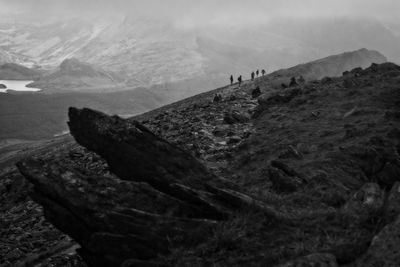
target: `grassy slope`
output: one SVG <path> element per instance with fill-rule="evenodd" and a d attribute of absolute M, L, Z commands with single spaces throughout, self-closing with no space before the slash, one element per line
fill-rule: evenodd
<path fill-rule="evenodd" d="M 179 143 L 198 154 L 209 166 L 216 170 L 224 177 L 237 183 L 241 189 L 294 218 L 293 225 L 284 225 L 271 221 L 264 215 L 250 211 L 239 214 L 219 226 L 212 238 L 193 248 L 175 248 L 174 254 L 165 260 L 171 264 L 181 266 L 225 266 L 229 265 L 270 266 L 289 259 L 316 252 L 332 252 L 341 264 L 352 262 L 367 249 L 373 237 L 384 225 L 382 219 L 374 216 L 361 223 L 356 223 L 358 214 L 344 214 L 344 205 L 365 182 L 377 182 L 376 177 L 366 174 L 361 167 L 365 162 L 361 155 L 364 149 L 382 151 L 388 155 L 398 155 L 400 142 L 398 117 L 400 102 L 400 71 L 384 70 L 368 71 L 359 77 L 343 77 L 321 82 L 312 82 L 300 87 L 301 93 L 290 101 L 270 105 L 245 128 L 231 126 L 225 131 L 240 135 L 249 130 L 253 133 L 237 145 L 226 147 L 215 147 L 220 140 L 211 134 L 217 127 L 221 127 L 223 114 L 233 108 L 246 111 L 246 104 L 251 102 L 249 92 L 258 85 L 264 93 L 265 97 L 288 92 L 293 89 L 281 90 L 270 77 L 257 79 L 254 83 L 248 82 L 240 89 L 225 87 L 184 100 L 139 116 L 134 119 L 144 120 L 148 127 L 171 141 Z M 280 160 L 301 174 L 306 183 L 290 194 L 274 189 L 268 170 L 271 160 Z M 211 103 L 213 94 L 219 92 L 225 100 L 221 103 Z M 239 100 L 229 100 L 231 95 L 243 98 Z M 386 190 L 391 188 L 380 185 Z M 376 164 L 372 159 L 371 165 Z"/>

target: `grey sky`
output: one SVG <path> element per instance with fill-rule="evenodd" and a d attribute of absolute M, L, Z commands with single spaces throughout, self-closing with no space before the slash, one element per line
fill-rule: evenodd
<path fill-rule="evenodd" d="M 400 20 L 400 0 L 279 0 L 249 0 L 245 1 L 241 0 L 147 0 L 0 0 L 0 12 L 7 13 L 24 10 L 27 12 L 43 14 L 51 13 L 72 15 L 87 12 L 101 13 L 120 12 L 138 16 L 142 15 L 154 18 L 171 18 L 179 24 L 194 26 L 213 23 L 227 24 L 244 23 L 260 23 L 276 17 L 335 17 L 339 16 L 354 17 L 372 17 L 381 19 Z"/>

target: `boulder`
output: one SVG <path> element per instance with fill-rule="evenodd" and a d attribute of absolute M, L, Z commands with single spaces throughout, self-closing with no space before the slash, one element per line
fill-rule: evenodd
<path fill-rule="evenodd" d="M 400 182 L 396 182 L 391 189 L 388 195 L 388 197 L 385 205 L 384 214 L 385 221 L 389 223 L 395 220 L 400 214 Z"/>
<path fill-rule="evenodd" d="M 391 186 L 396 182 L 400 181 L 400 161 L 398 160 L 394 160 L 396 161 L 388 162 L 386 163 L 383 168 L 377 175 L 377 180 L 386 185 L 390 187 Z"/>
<path fill-rule="evenodd" d="M 315 253 L 306 256 L 300 257 L 282 264 L 281 264 L 276 267 L 329 267 L 337 267 L 338 265 L 335 256 L 331 254 L 327 253 Z"/>
<path fill-rule="evenodd" d="M 0 89 L 6 89 L 8 87 L 6 85 L 2 84 L 0 84 Z"/>
<path fill-rule="evenodd" d="M 384 202 L 384 191 L 380 189 L 379 185 L 375 183 L 366 183 L 355 193 L 343 207 L 343 212 L 348 216 L 352 218 L 352 223 L 362 223 L 366 221 L 372 217 L 378 215 L 382 210 Z"/>
<path fill-rule="evenodd" d="M 295 77 L 292 77 L 289 84 L 289 87 L 293 87 L 298 85 L 298 84 Z"/>
<path fill-rule="evenodd" d="M 284 192 L 288 193 L 296 191 L 302 184 L 302 183 L 297 177 L 289 176 L 286 173 L 279 169 L 273 167 L 269 167 L 271 168 L 268 168 L 268 172 L 269 178 L 272 183 L 272 187 L 275 191 L 280 192 Z"/>
<path fill-rule="evenodd" d="M 85 108 L 80 110 L 75 108 L 69 108 L 69 122 L 70 132 L 78 143 L 92 151 L 95 152 L 105 159 L 109 166 L 111 171 L 121 178 L 132 181 L 145 182 L 162 191 L 168 191 L 170 183 L 178 183 L 196 188 L 201 188 L 204 183 L 215 178 L 202 164 L 189 153 L 178 147 L 173 145 L 157 136 L 137 121 L 133 121 L 125 120 L 117 116 L 108 116 L 105 114 Z"/>
<path fill-rule="evenodd" d="M 400 246 L 400 217 L 399 215 L 395 221 L 385 226 L 373 239 L 370 246 L 365 254 L 358 259 L 353 266 L 362 267 L 374 267 L 378 266 L 383 267 L 392 267 L 399 266 L 400 262 L 400 250 L 398 249 Z"/>
<path fill-rule="evenodd" d="M 213 102 L 221 102 L 222 100 L 222 96 L 219 94 L 215 94 L 213 100 Z"/>
<path fill-rule="evenodd" d="M 256 98 L 261 95 L 261 92 L 260 87 L 256 87 L 258 88 L 253 89 L 251 93 L 252 97 L 252 98 Z"/>
<path fill-rule="evenodd" d="M 353 74 L 358 74 L 362 72 L 364 70 L 360 67 L 357 67 L 353 69 L 349 72 Z"/>

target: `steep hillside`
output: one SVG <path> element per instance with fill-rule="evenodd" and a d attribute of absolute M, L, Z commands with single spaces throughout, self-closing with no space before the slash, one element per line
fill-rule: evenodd
<path fill-rule="evenodd" d="M 42 208 L 26 197 L 21 176 L 12 171 L 1 178 L 3 223 L 12 227 L 1 233 L 6 239 L 17 236 L 15 243 L 3 243 L 0 263 L 9 265 L 41 263 L 56 266 L 79 263 L 82 259 L 70 252 L 78 242 L 81 247 L 77 253 L 91 266 L 228 266 L 398 266 L 400 222 L 399 197 L 400 147 L 400 67 L 390 63 L 372 65 L 366 69 L 356 69 L 341 77 L 312 81 L 285 89 L 277 88 L 272 75 L 245 82 L 239 89 L 237 84 L 198 95 L 127 120 L 88 109 L 69 108 L 69 126 L 77 144 L 69 140 L 54 145 L 48 144 L 37 154 L 18 163 L 19 169 L 33 189 L 32 198 L 43 206 L 47 220 L 74 239 L 75 243 L 50 226 L 41 224 Z M 50 233 L 37 242 L 34 235 L 24 236 L 25 231 Z M 36 246 L 35 252 L 26 258 L 24 252 Z"/>
<path fill-rule="evenodd" d="M 114 81 L 119 79 L 115 76 L 94 67 L 75 60 L 65 60 L 58 71 L 35 82 L 31 86 L 44 89 L 44 93 L 36 94 L 0 95 L 0 120 L 2 127 L 0 131 L 0 139 L 7 138 L 28 139 L 49 138 L 56 134 L 66 130 L 65 122 L 66 118 L 65 110 L 68 106 L 89 107 L 112 113 L 123 115 L 129 114 L 134 115 L 201 93 L 222 85 L 227 82 L 220 82 L 211 75 L 153 86 L 149 88 L 139 88 L 127 91 L 125 86 L 116 86 Z M 318 60 L 314 62 L 297 66 L 288 70 L 282 70 L 263 77 L 280 88 L 282 82 L 287 84 L 292 76 L 298 77 L 302 75 L 307 78 L 319 76 L 336 75 L 355 67 L 364 66 L 371 63 L 385 61 L 379 53 L 363 49 Z M 84 93 L 70 93 L 79 89 L 88 92 Z M 98 91 L 110 91 L 114 91 L 103 95 Z M 45 93 L 63 93 L 49 96 Z M 219 49 L 216 45 L 215 55 L 219 53 Z M 223 57 L 228 55 L 221 52 L 219 55 Z"/>
<path fill-rule="evenodd" d="M 119 77 L 103 70 L 77 60 L 78 59 L 67 59 L 62 62 L 57 70 L 51 74 L 47 75 L 28 85 L 29 87 L 40 88 L 46 92 L 57 92 L 74 91 L 78 92 L 93 91 L 97 92 L 104 91 L 116 91 L 118 87 L 120 91 L 124 86 Z"/>
<path fill-rule="evenodd" d="M 376 51 L 372 51 L 364 48 L 362 49 L 331 56 L 307 63 L 298 65 L 288 69 L 279 70 L 272 73 L 274 77 L 284 76 L 285 77 L 295 77 L 302 76 L 308 80 L 321 79 L 324 77 L 334 77 L 341 76 L 343 72 L 359 67 L 364 68 L 369 66 L 373 63 L 381 64 L 387 61 L 386 57 Z"/>
<path fill-rule="evenodd" d="M 28 68 L 14 63 L 5 63 L 7 64 L 0 65 L 0 80 L 33 80 L 37 79 L 43 75 L 43 72 L 33 69 Z"/>

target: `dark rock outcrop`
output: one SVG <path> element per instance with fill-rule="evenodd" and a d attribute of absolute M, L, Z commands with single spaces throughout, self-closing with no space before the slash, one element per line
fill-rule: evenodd
<path fill-rule="evenodd" d="M 209 230 L 235 212 L 244 209 L 254 209 L 266 214 L 271 222 L 287 222 L 291 219 L 247 195 L 230 189 L 218 187 L 219 179 L 190 154 L 174 145 L 156 136 L 138 122 L 125 120 L 115 116 L 111 117 L 92 110 L 71 108 L 69 125 L 72 134 L 79 143 L 102 156 L 105 161 L 100 160 L 97 164 L 109 166 L 110 174 L 105 167 L 102 174 L 90 170 L 87 163 L 83 164 L 78 153 L 69 151 L 47 154 L 24 160 L 18 163 L 19 170 L 33 186 L 32 198 L 44 207 L 46 218 L 58 228 L 69 235 L 81 245 L 80 254 L 90 266 L 117 266 L 131 262 L 144 262 L 157 264 L 154 260 L 157 256 L 170 253 L 169 244 L 190 246 L 189 242 L 199 242 L 196 237 L 206 238 L 209 234 Z"/>
<path fill-rule="evenodd" d="M 393 186 L 388 195 L 384 211 L 384 215 L 385 221 L 389 223 L 395 220 L 398 215 L 399 217 L 400 213 L 400 182 L 396 182 Z"/>
<path fill-rule="evenodd" d="M 351 223 L 360 223 L 364 222 L 370 218 L 377 215 L 382 210 L 384 202 L 384 192 L 380 188 L 378 184 L 374 183 L 366 183 L 354 194 L 344 207 L 344 212 L 349 216 L 353 218 Z"/>
<path fill-rule="evenodd" d="M 252 90 L 251 95 L 252 93 L 252 98 L 256 98 L 261 95 L 261 91 L 259 85 L 258 87 Z"/>
<path fill-rule="evenodd" d="M 70 120 L 68 123 L 71 133 L 75 138 L 78 143 L 97 153 L 105 159 L 110 167 L 111 171 L 121 178 L 128 180 L 148 183 L 154 187 L 163 191 L 172 190 L 169 184 L 178 183 L 196 188 L 201 188 L 204 183 L 209 181 L 215 177 L 196 159 L 185 151 L 156 136 L 152 132 L 142 125 L 135 121 L 127 121 L 116 116 L 111 117 L 99 112 L 88 109 L 80 109 L 70 108 L 69 113 Z"/>
<path fill-rule="evenodd" d="M 2 84 L 0 84 L 0 89 L 6 89 L 7 88 L 6 85 Z"/>
<path fill-rule="evenodd" d="M 399 266 L 400 260 L 400 253 L 398 249 L 400 245 L 400 217 L 398 217 L 396 221 L 392 223 L 387 225 L 374 237 L 370 246 L 367 252 L 357 260 L 354 266 L 361 267 L 366 267 L 383 266 L 387 267 L 392 266 Z"/>

